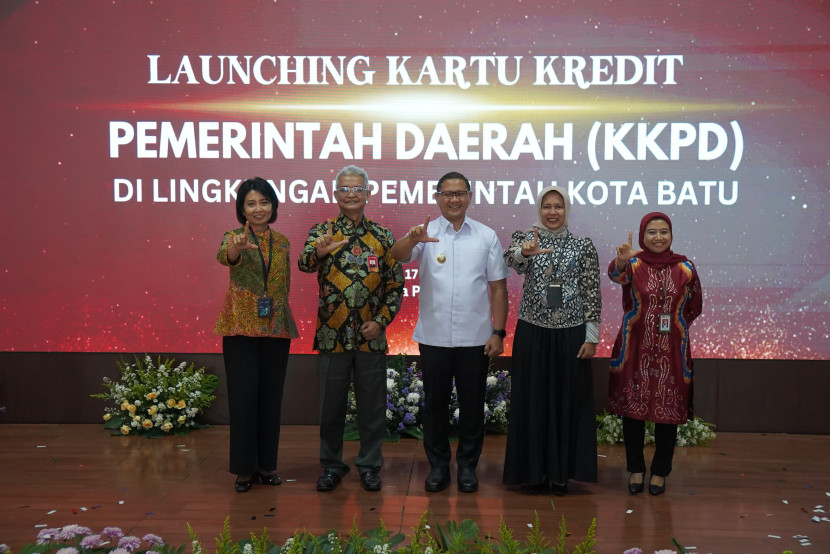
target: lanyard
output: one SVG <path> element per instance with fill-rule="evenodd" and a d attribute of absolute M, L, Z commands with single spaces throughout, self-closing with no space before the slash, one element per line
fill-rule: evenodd
<path fill-rule="evenodd" d="M 273 243 L 273 236 L 269 227 L 269 254 L 267 267 L 261 250 L 259 247 L 259 243 L 256 234 L 253 229 L 251 229 L 253 241 L 256 244 L 258 253 L 262 264 L 264 284 L 264 295 L 267 296 L 268 292 L 268 277 L 273 257 L 273 253 L 272 249 Z"/>
<path fill-rule="evenodd" d="M 668 310 L 667 304 L 668 292 L 668 283 L 670 274 L 670 270 L 671 266 L 667 265 L 663 274 L 662 293 L 663 291 L 663 301 L 661 309 Z"/>
<path fill-rule="evenodd" d="M 557 277 L 562 273 L 564 273 L 562 266 L 564 254 L 564 250 L 571 236 L 570 231 L 567 231 L 561 236 L 562 240 L 562 248 L 555 249 L 554 246 L 556 246 L 560 237 L 552 238 L 551 249 L 556 251 L 556 258 L 554 261 L 554 251 L 550 253 L 551 266 L 550 264 L 551 272 L 550 277 L 555 282 L 558 278 L 561 282 L 561 277 Z"/>

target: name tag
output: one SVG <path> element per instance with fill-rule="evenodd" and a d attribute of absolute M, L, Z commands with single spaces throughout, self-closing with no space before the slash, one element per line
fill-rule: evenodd
<path fill-rule="evenodd" d="M 659 316 L 659 324 L 658 328 L 659 332 L 664 333 L 669 333 L 671 329 L 671 318 L 670 314 L 661 313 Z"/>
<path fill-rule="evenodd" d="M 375 255 L 369 255 L 367 258 L 368 271 L 373 272 L 379 272 L 378 261 L 378 257 Z"/>
<path fill-rule="evenodd" d="M 257 304 L 257 312 L 259 317 L 266 318 L 271 317 L 273 313 L 273 305 L 272 298 L 264 296 L 259 298 Z"/>

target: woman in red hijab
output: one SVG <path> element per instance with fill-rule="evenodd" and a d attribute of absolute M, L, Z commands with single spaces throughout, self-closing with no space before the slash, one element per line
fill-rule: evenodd
<path fill-rule="evenodd" d="M 693 364 L 688 330 L 691 323 L 702 311 L 702 296 L 700 283 L 693 263 L 684 256 L 675 254 L 671 249 L 673 235 L 671 220 L 664 213 L 652 212 L 642 219 L 639 231 L 639 250 L 633 250 L 631 232 L 628 242 L 617 247 L 615 260 L 609 265 L 608 274 L 613 281 L 622 285 L 623 320 L 613 348 L 610 362 L 609 409 L 623 418 L 623 432 L 626 450 L 627 468 L 631 474 L 627 488 L 632 495 L 643 491 L 646 466 L 643 451 L 646 421 L 654 421 L 656 449 L 651 465 L 650 494 L 659 495 L 665 491 L 665 479 L 671 471 L 678 426 L 693 418 Z"/>

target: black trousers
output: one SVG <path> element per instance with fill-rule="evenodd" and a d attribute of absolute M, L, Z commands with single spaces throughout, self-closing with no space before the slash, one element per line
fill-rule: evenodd
<path fill-rule="evenodd" d="M 484 353 L 484 345 L 471 347 L 438 347 L 419 344 L 424 393 L 424 405 L 422 416 L 425 452 L 432 468 L 448 467 L 452 455 L 449 439 L 449 410 L 454 377 L 460 407 L 456 460 L 459 468 L 466 467 L 475 468 L 480 458 L 484 437 L 484 409 L 487 371 L 489 359 Z"/>
<path fill-rule="evenodd" d="M 223 340 L 223 352 L 227 382 L 230 423 L 230 472 L 239 475 L 249 475 L 258 470 L 269 472 L 276 471 L 280 430 L 281 410 L 290 339 L 265 337 L 225 336 Z"/>
<path fill-rule="evenodd" d="M 349 465 L 343 461 L 343 445 L 349 383 L 354 381 L 360 443 L 360 449 L 355 461 L 359 473 L 372 470 L 379 471 L 383 464 L 381 448 L 386 436 L 386 354 L 382 352 L 359 352 L 325 353 L 321 352 L 319 356 L 320 404 L 320 462 L 322 467 L 338 474 L 341 478 L 349 472 Z"/>
<path fill-rule="evenodd" d="M 673 456 L 677 437 L 677 425 L 655 423 L 655 450 L 650 469 L 652 475 L 666 477 L 671 473 Z M 632 473 L 645 473 L 646 468 L 643 451 L 645 436 L 645 421 L 623 417 L 623 433 L 626 452 L 627 470 Z"/>

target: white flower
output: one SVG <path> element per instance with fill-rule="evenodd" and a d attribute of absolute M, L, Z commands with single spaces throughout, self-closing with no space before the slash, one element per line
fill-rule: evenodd
<path fill-rule="evenodd" d="M 456 408 L 453 414 L 454 418 L 459 418 L 460 412 L 460 408 Z"/>
<path fill-rule="evenodd" d="M 494 387 L 497 385 L 498 381 L 496 377 L 494 376 L 488 376 L 486 380 L 486 385 L 490 387 Z"/>
<path fill-rule="evenodd" d="M 246 543 L 243 548 L 242 552 L 244 553 L 242 554 L 252 554 L 253 552 L 253 545 L 250 543 Z"/>
<path fill-rule="evenodd" d="M 414 392 L 410 392 L 407 396 L 407 401 L 412 404 L 417 404 L 420 400 L 420 396 L 419 394 Z"/>
<path fill-rule="evenodd" d="M 396 388 L 396 383 L 394 379 L 387 379 L 387 391 L 394 391 Z"/>
<path fill-rule="evenodd" d="M 393 418 L 393 414 L 391 410 L 387 409 L 386 412 L 386 418 L 387 420 L 391 420 Z"/>

